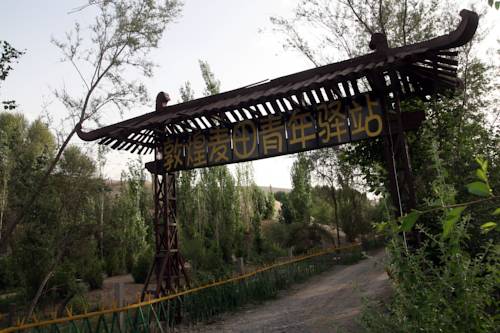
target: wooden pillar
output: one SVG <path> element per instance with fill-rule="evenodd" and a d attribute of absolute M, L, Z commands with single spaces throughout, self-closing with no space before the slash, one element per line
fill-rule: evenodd
<path fill-rule="evenodd" d="M 384 153 L 389 179 L 389 188 L 393 204 L 397 212 L 396 216 L 403 216 L 409 213 L 411 210 L 416 208 L 416 200 L 414 183 L 408 147 L 402 121 L 399 95 L 396 93 L 393 100 L 393 107 L 388 105 L 384 105 L 385 113 L 385 118 L 386 134 L 384 137 Z M 418 246 L 420 238 L 418 232 L 410 232 L 408 239 L 411 246 Z"/>

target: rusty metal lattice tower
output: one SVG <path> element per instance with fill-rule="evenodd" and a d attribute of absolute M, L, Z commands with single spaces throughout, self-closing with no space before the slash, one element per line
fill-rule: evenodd
<path fill-rule="evenodd" d="M 154 206 L 154 218 L 155 256 L 144 286 L 141 298 L 144 299 L 148 294 L 157 297 L 164 295 L 177 290 L 182 286 L 182 281 L 189 286 L 189 279 L 186 273 L 184 260 L 179 250 L 179 244 L 176 214 L 177 210 L 176 185 L 176 173 L 168 173 L 160 166 L 153 169 L 148 166 L 148 170 L 152 172 L 153 182 Z M 163 150 L 163 140 L 158 140 L 154 155 L 161 158 Z"/>

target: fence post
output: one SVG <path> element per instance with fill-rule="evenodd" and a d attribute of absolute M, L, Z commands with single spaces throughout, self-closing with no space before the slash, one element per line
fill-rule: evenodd
<path fill-rule="evenodd" d="M 239 274 L 243 274 L 245 273 L 244 262 L 244 258 L 242 257 L 238 257 L 238 270 Z"/>
<path fill-rule="evenodd" d="M 14 303 L 10 303 L 12 304 L 9 304 L 8 324 L 9 328 L 10 326 L 14 326 L 17 324 L 16 321 L 17 313 L 16 304 Z"/>
<path fill-rule="evenodd" d="M 122 282 L 118 282 L 120 283 L 114 283 L 114 297 L 116 304 L 117 307 L 123 307 L 124 305 L 124 286 Z M 118 319 L 119 317 L 118 324 L 121 332 L 122 331 L 123 331 L 125 327 L 124 326 L 124 313 L 119 311 L 118 315 Z"/>
<path fill-rule="evenodd" d="M 293 247 L 289 247 L 291 248 L 288 248 L 288 256 L 289 258 L 293 258 Z"/>

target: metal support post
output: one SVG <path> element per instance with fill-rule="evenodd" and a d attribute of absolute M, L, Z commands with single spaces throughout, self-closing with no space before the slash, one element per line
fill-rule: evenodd
<path fill-rule="evenodd" d="M 179 251 L 179 244 L 176 215 L 177 207 L 175 181 L 175 173 L 166 173 L 163 167 L 158 167 L 153 174 L 154 206 L 155 204 L 154 217 L 155 249 L 155 255 L 153 264 L 148 274 L 142 294 L 142 300 L 148 295 L 155 297 L 160 297 L 176 291 L 184 284 L 189 285 L 189 279 L 184 267 L 184 260 Z M 158 142 L 156 152 L 157 164 L 162 166 L 161 158 L 163 149 L 163 142 Z"/>

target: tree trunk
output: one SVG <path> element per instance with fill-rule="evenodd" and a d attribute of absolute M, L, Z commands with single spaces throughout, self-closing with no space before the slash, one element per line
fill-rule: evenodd
<path fill-rule="evenodd" d="M 57 317 L 62 317 L 65 315 L 64 311 L 69 302 L 72 300 L 75 295 L 73 292 L 71 293 L 63 299 L 63 300 L 59 305 L 57 312 Z"/>
<path fill-rule="evenodd" d="M 5 168 L 4 173 L 2 189 L 2 194 L 0 206 L 0 243 L 2 240 L 2 233 L 3 223 L 7 201 L 8 191 L 8 172 L 7 168 Z M 2 253 L 1 249 L 0 253 Z"/>
<path fill-rule="evenodd" d="M 338 208 L 338 204 L 337 200 L 336 191 L 334 187 L 332 185 L 332 198 L 334 205 L 334 215 L 336 227 L 337 241 L 337 246 L 340 246 L 340 240 L 339 225 Z"/>
<path fill-rule="evenodd" d="M 35 308 L 38 303 L 43 291 L 44 290 L 46 285 L 54 273 L 54 271 L 52 268 L 47 274 L 38 288 L 38 289 L 29 307 L 26 318 L 31 318 L 35 309 Z"/>

